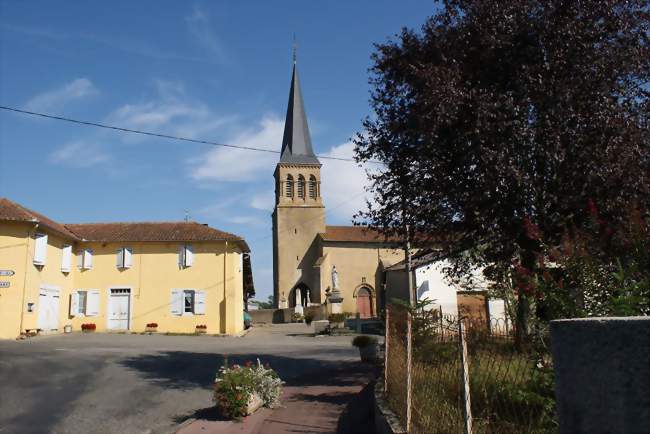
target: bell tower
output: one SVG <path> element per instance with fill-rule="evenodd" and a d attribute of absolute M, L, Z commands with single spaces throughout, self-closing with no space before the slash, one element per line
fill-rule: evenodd
<path fill-rule="evenodd" d="M 276 307 L 292 307 L 298 304 L 304 305 L 308 297 L 312 302 L 320 302 L 321 294 L 313 292 L 318 289 L 317 278 L 313 266 L 317 258 L 316 238 L 318 233 L 325 232 L 325 209 L 321 196 L 320 163 L 313 150 L 294 56 L 293 69 L 280 158 L 274 173 L 275 181 L 275 206 L 272 217 L 273 221 L 273 243 L 274 303 Z"/>

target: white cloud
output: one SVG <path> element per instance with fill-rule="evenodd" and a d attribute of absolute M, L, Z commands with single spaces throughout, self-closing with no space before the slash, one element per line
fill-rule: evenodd
<path fill-rule="evenodd" d="M 108 162 L 111 158 L 105 151 L 103 151 L 100 145 L 94 142 L 82 141 L 77 141 L 65 144 L 60 148 L 53 152 L 50 157 L 53 162 L 76 168 L 88 168 L 100 164 Z"/>
<path fill-rule="evenodd" d="M 349 222 L 357 212 L 366 208 L 366 199 L 371 197 L 364 189 L 370 184 L 366 174 L 366 169 L 351 161 L 342 161 L 326 159 L 321 159 L 322 166 L 321 173 L 321 185 L 323 200 L 330 216 Z M 348 142 L 332 147 L 324 156 L 344 158 L 353 158 L 354 152 L 354 143 Z"/>
<path fill-rule="evenodd" d="M 215 148 L 206 153 L 189 161 L 191 178 L 197 181 L 226 181 L 237 182 L 248 181 L 261 177 L 259 176 L 269 177 L 279 157 L 276 153 L 259 152 L 229 148 Z M 284 128 L 284 122 L 275 116 L 264 116 L 256 128 L 239 133 L 225 143 L 234 145 L 259 148 L 276 151 L 281 142 Z"/>
<path fill-rule="evenodd" d="M 64 106 L 73 101 L 81 99 L 98 94 L 98 90 L 91 81 L 85 78 L 78 78 L 59 88 L 48 91 L 33 97 L 24 106 L 24 108 L 31 111 L 61 110 Z"/>
<path fill-rule="evenodd" d="M 220 39 L 213 31 L 211 21 L 209 15 L 205 13 L 202 9 L 197 6 L 195 6 L 191 15 L 187 16 L 185 19 L 190 32 L 202 46 L 214 56 L 214 60 L 220 63 L 227 63 L 227 57 Z"/>
<path fill-rule="evenodd" d="M 275 198 L 273 190 L 269 190 L 254 195 L 251 200 L 250 205 L 252 208 L 265 211 L 272 211 L 274 207 L 275 203 Z"/>

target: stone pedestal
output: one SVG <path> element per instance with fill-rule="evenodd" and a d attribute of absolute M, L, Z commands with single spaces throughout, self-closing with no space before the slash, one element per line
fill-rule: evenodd
<path fill-rule="evenodd" d="M 304 316 L 304 309 L 302 305 L 296 305 L 294 309 L 294 312 L 297 314 L 301 314 L 299 315 Z"/>
<path fill-rule="evenodd" d="M 343 313 L 342 303 L 343 299 L 341 293 L 338 289 L 333 289 L 329 295 L 327 300 L 328 312 L 330 314 L 336 314 Z"/>
<path fill-rule="evenodd" d="M 278 308 L 281 309 L 285 309 L 289 307 L 288 305 L 288 301 L 286 300 L 287 299 L 281 298 L 278 303 Z"/>

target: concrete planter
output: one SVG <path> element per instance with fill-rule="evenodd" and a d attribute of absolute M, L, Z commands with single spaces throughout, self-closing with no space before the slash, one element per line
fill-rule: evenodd
<path fill-rule="evenodd" d="M 157 327 L 146 327 L 145 330 L 145 332 L 150 333 L 156 333 L 157 331 Z"/>
<path fill-rule="evenodd" d="M 203 328 L 196 328 L 195 331 L 195 333 L 200 334 L 205 334 L 207 333 L 207 329 Z"/>
<path fill-rule="evenodd" d="M 361 361 L 365 363 L 375 363 L 378 359 L 379 349 L 379 345 L 376 343 L 368 345 L 363 347 L 359 347 L 359 350 Z"/>

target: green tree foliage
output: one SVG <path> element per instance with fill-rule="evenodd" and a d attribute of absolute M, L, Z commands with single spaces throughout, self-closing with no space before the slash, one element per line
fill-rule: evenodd
<path fill-rule="evenodd" d="M 598 203 L 600 220 L 619 226 L 626 221 L 630 207 L 646 212 L 650 201 L 650 126 L 648 121 L 650 54 L 649 36 L 650 14 L 647 0 L 549 1 L 448 0 L 417 32 L 406 28 L 393 40 L 376 46 L 371 74 L 373 116 L 364 122 L 364 130 L 355 138 L 358 161 L 380 160 L 386 165 L 370 174 L 375 203 L 358 218 L 389 232 L 409 224 L 414 232 L 446 236 L 442 254 L 453 262 L 450 275 L 465 276 L 473 266 L 486 266 L 490 277 L 513 289 L 513 261 L 533 275 L 540 271 L 537 262 L 542 247 L 539 238 L 552 247 L 562 242 L 568 228 L 582 228 L 590 224 L 589 202 Z M 526 294 L 519 293 L 520 317 L 526 317 Z M 528 236 L 533 227 L 540 236 Z M 610 255 L 604 262 L 610 263 L 616 258 Z"/>

